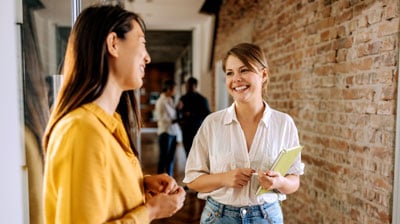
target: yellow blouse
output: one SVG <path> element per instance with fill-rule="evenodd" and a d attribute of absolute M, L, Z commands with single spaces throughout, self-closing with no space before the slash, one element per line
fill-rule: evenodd
<path fill-rule="evenodd" d="M 116 112 L 112 117 L 94 103 L 89 103 L 69 113 L 57 123 L 50 137 L 46 156 L 44 186 L 44 203 L 46 223 L 72 223 L 76 224 L 81 223 L 138 223 L 142 224 L 149 223 L 148 212 L 144 205 L 143 175 L 140 164 L 136 156 L 132 153 L 127 135 L 120 117 Z"/>

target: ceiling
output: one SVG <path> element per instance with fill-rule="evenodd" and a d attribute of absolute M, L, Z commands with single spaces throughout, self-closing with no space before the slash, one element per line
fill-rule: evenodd
<path fill-rule="evenodd" d="M 182 53 L 192 42 L 192 30 L 204 22 L 211 16 L 199 12 L 205 2 L 205 0 L 81 0 L 81 7 L 82 9 L 90 5 L 101 2 L 113 2 L 111 3 L 121 2 L 127 10 L 133 11 L 139 14 L 145 22 L 147 29 L 146 35 L 147 47 L 153 63 L 175 62 Z M 43 17 L 52 19 L 56 25 L 70 26 L 72 20 L 71 11 L 71 4 L 78 0 L 40 0 L 45 7 L 39 10 Z"/>
<path fill-rule="evenodd" d="M 184 31 L 162 30 L 157 31 L 151 30 L 146 32 L 146 46 L 148 51 L 151 58 L 152 64 L 157 63 L 173 63 L 184 53 L 186 49 L 191 50 L 192 31 Z"/>
<path fill-rule="evenodd" d="M 139 14 L 144 20 L 148 29 L 151 30 L 192 30 L 197 25 L 203 21 L 207 19 L 208 15 L 201 14 L 200 10 L 205 1 L 206 0 L 127 0 L 123 1 L 126 9 L 133 11 Z M 117 1 L 115 0 L 107 0 L 110 1 Z"/>
<path fill-rule="evenodd" d="M 191 50 L 192 36 L 192 30 L 197 26 L 207 19 L 210 15 L 201 14 L 200 10 L 205 0 L 125 0 L 125 8 L 139 14 L 144 20 L 148 30 L 146 33 L 147 47 L 153 63 L 162 63 L 169 62 L 173 63 L 184 53 L 185 49 Z"/>

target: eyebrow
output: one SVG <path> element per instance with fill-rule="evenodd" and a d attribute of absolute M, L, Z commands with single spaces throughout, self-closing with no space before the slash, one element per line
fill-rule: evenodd
<path fill-rule="evenodd" d="M 238 69 L 247 68 L 249 67 L 245 65 L 241 65 L 243 66 L 239 66 Z M 226 68 L 226 70 L 234 70 L 231 68 Z"/>

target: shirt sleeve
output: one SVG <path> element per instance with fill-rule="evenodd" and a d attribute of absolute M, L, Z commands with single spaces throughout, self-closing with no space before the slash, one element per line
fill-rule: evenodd
<path fill-rule="evenodd" d="M 289 119 L 288 126 L 288 134 L 287 132 L 288 138 L 288 143 L 287 148 L 298 146 L 300 144 L 299 141 L 298 131 L 292 118 L 290 117 L 287 118 Z M 301 162 L 301 153 L 300 153 L 295 160 L 292 166 L 289 168 L 288 173 L 289 174 L 303 175 L 304 173 L 304 163 Z"/>
<path fill-rule="evenodd" d="M 185 183 L 189 183 L 193 181 L 203 174 L 210 174 L 209 153 L 208 148 L 206 143 L 210 141 L 207 136 L 207 133 L 209 133 L 207 126 L 208 121 L 206 119 L 203 124 L 198 131 L 198 133 L 193 140 L 193 144 L 187 159 L 185 170 L 185 176 L 183 182 Z"/>
<path fill-rule="evenodd" d="M 47 217 L 47 220 L 54 220 L 54 223 L 103 223 L 110 221 L 109 223 L 124 223 L 123 220 L 129 220 L 129 223 L 149 223 L 147 210 L 143 205 L 135 208 L 117 217 L 113 218 L 109 220 L 108 208 L 112 207 L 112 182 L 107 174 L 110 165 L 105 155 L 104 150 L 108 149 L 104 138 L 95 126 L 91 125 L 83 121 L 79 121 L 68 125 L 58 132 L 53 132 L 53 135 L 57 134 L 57 140 L 52 142 L 52 149 L 48 158 L 48 177 L 46 181 L 47 189 L 47 194 L 53 194 L 55 201 L 51 199 L 45 201 L 46 216 L 55 216 L 53 217 Z M 137 195 L 137 197 L 142 197 L 142 195 Z"/>

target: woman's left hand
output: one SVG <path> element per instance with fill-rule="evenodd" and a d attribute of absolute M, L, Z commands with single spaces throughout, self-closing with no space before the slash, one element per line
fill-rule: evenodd
<path fill-rule="evenodd" d="M 263 188 L 268 190 L 277 189 L 281 188 L 284 183 L 285 179 L 285 177 L 284 177 L 278 172 L 268 170 L 267 172 L 262 172 L 260 169 L 258 172 L 258 179 L 260 184 Z"/>
<path fill-rule="evenodd" d="M 176 192 L 179 188 L 179 187 L 175 180 L 170 176 L 166 174 L 159 174 L 157 175 L 150 175 L 144 176 L 144 183 L 145 191 L 149 192 L 152 194 L 164 193 L 169 194 Z"/>

